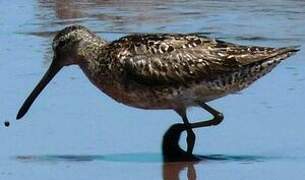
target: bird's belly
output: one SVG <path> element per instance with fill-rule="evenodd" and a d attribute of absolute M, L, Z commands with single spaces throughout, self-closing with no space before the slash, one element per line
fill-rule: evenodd
<path fill-rule="evenodd" d="M 102 91 L 106 94 L 111 97 L 118 102 L 122 103 L 129 106 L 145 109 L 177 109 L 182 107 L 197 106 L 199 102 L 207 102 L 224 96 L 230 94 L 223 89 L 212 84 L 207 82 L 193 83 L 187 86 L 188 87 L 182 86 L 172 86 L 154 87 L 137 84 L 126 85 L 113 81 L 111 83 L 107 83 L 97 82 L 93 83 Z"/>
<path fill-rule="evenodd" d="M 175 96 L 175 92 L 173 92 L 173 89 L 165 88 L 153 88 L 144 86 L 140 86 L 136 87 L 125 86 L 119 83 L 115 83 L 104 85 L 106 84 L 98 84 L 97 87 L 106 94 L 118 102 L 122 103 L 126 105 L 138 108 L 147 109 L 173 109 L 177 108 L 181 106 L 179 100 L 177 100 L 177 96 Z"/>

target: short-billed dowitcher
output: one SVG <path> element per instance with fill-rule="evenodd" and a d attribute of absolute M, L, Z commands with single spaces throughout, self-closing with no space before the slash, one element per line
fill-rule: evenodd
<path fill-rule="evenodd" d="M 73 25 L 58 32 L 53 41 L 54 57 L 49 69 L 24 103 L 17 115 L 17 119 L 22 118 L 28 110 L 35 99 L 43 89 L 62 67 L 75 64 L 79 66 L 94 85 L 117 101 L 126 105 L 146 109 L 171 109 L 176 111 L 181 117 L 185 125 L 187 133 L 187 152 L 192 153 L 195 141 L 195 135 L 192 129 L 195 128 L 216 125 L 222 122 L 223 118 L 222 114 L 205 103 L 210 101 L 241 90 L 245 88 L 270 71 L 283 60 L 298 51 L 296 47 L 276 48 L 238 45 L 194 34 L 136 34 L 126 36 L 112 42 L 107 42 L 99 37 L 83 26 Z M 213 119 L 206 121 L 190 123 L 186 114 L 186 109 L 192 106 L 197 106 L 201 107 L 213 115 Z"/>

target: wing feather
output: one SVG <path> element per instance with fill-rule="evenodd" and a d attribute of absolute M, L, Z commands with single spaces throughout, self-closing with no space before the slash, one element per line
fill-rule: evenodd
<path fill-rule="evenodd" d="M 185 84 L 189 81 L 193 81 L 212 80 L 226 73 L 235 71 L 249 64 L 265 60 L 278 54 L 283 48 L 270 48 L 254 46 L 243 46 L 230 43 L 192 34 L 138 34 L 124 37 L 110 44 L 116 49 L 116 56 L 124 65 L 124 70 L 126 75 L 129 80 L 133 80 L 143 84 L 157 85 L 180 84 Z"/>

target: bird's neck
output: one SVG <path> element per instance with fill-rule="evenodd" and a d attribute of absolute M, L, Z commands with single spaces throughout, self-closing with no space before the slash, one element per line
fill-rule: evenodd
<path fill-rule="evenodd" d="M 77 50 L 78 57 L 83 61 L 87 63 L 91 61 L 96 61 L 103 52 L 102 52 L 105 46 L 107 46 L 107 42 L 96 36 L 95 36 L 88 38 L 84 38 L 79 44 L 79 46 Z"/>
<path fill-rule="evenodd" d="M 106 71 L 108 66 L 107 60 L 106 56 L 105 59 L 103 56 L 107 55 L 106 51 L 108 44 L 107 42 L 98 37 L 92 37 L 91 39 L 87 39 L 82 41 L 79 46 L 78 51 L 77 53 L 79 58 L 79 62 L 78 64 L 83 71 L 84 71 L 86 75 L 92 78 L 97 76 L 97 74 L 101 75 L 107 73 Z"/>

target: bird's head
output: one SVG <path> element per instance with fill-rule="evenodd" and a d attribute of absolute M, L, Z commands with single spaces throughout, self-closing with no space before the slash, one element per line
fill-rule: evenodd
<path fill-rule="evenodd" d="M 87 44 L 93 43 L 100 40 L 95 34 L 91 33 L 88 29 L 83 26 L 78 25 L 75 25 L 64 28 L 55 35 L 52 45 L 53 51 L 53 59 L 51 64 L 48 70 L 32 92 L 26 100 L 20 109 L 18 113 L 16 118 L 19 119 L 23 117 L 26 113 L 34 101 L 40 93 L 52 79 L 61 69 L 62 67 L 75 64 L 80 64 L 82 60 L 79 51 Z"/>
<path fill-rule="evenodd" d="M 83 46 L 83 45 L 97 40 L 97 36 L 89 31 L 86 27 L 78 25 L 72 25 L 74 26 L 70 26 L 63 29 L 57 33 L 53 40 L 52 46 L 54 54 L 53 61 L 53 62 L 62 65 L 60 66 L 65 66 L 73 64 L 78 64 L 80 61 L 79 53 L 78 52 L 81 46 Z"/>

